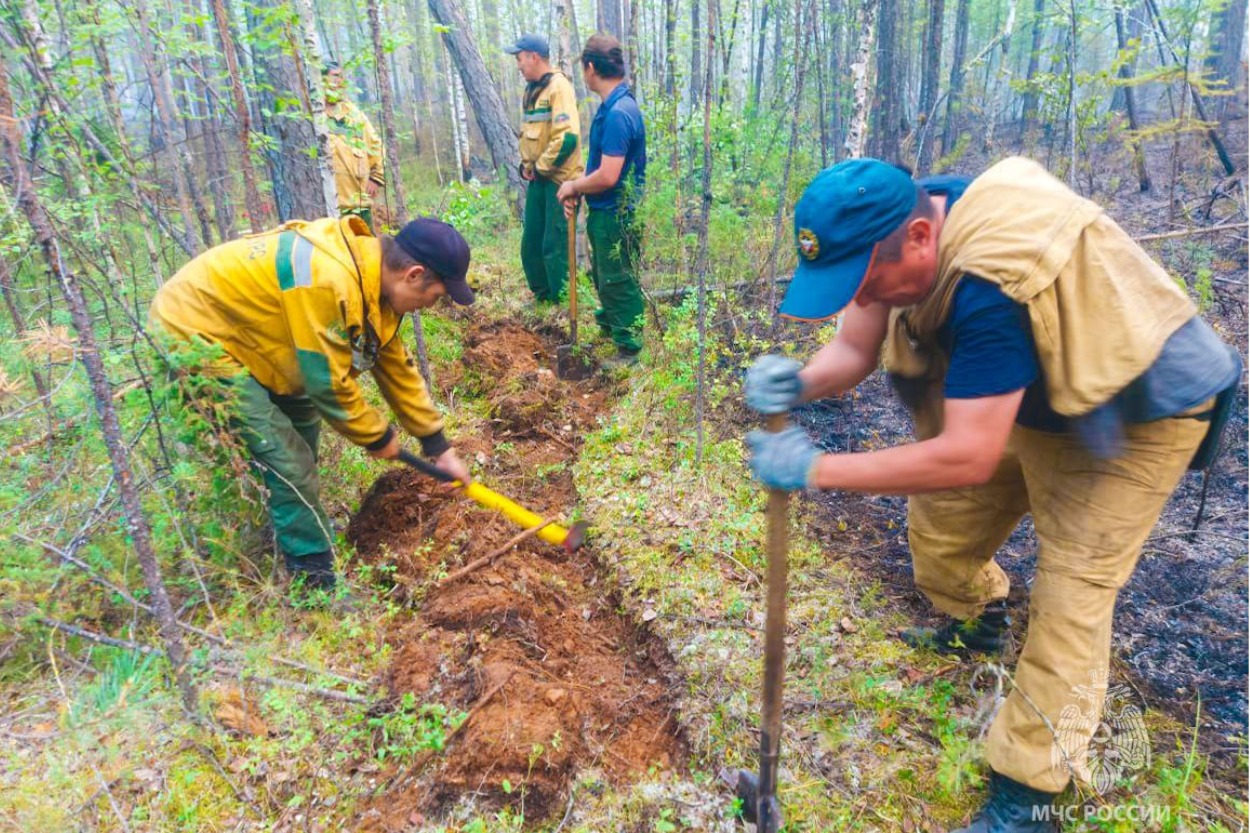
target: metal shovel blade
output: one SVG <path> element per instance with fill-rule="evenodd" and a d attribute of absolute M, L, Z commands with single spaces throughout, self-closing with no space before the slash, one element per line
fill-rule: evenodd
<path fill-rule="evenodd" d="M 726 768 L 720 771 L 720 778 L 733 789 L 740 804 L 740 811 L 744 821 L 757 825 L 758 830 L 778 830 L 784 823 L 779 803 L 775 795 L 766 797 L 762 806 L 759 791 L 759 780 L 755 773 L 745 770 L 734 770 Z M 766 820 L 761 824 L 761 817 Z"/>
<path fill-rule="evenodd" d="M 594 366 L 577 344 L 557 345 L 555 359 L 554 372 L 558 378 L 567 380 L 580 381 L 590 378 L 594 372 Z"/>

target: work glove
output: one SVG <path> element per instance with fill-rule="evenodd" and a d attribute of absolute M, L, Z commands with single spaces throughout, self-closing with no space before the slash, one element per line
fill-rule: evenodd
<path fill-rule="evenodd" d="M 790 491 L 807 489 L 813 467 L 820 452 L 811 441 L 804 430 L 798 427 L 792 427 L 779 432 L 755 430 L 747 434 L 746 441 L 752 452 L 750 464 L 755 477 L 769 488 Z"/>
<path fill-rule="evenodd" d="M 786 413 L 800 402 L 802 391 L 802 382 L 798 375 L 802 365 L 796 360 L 776 355 L 765 355 L 757 360 L 747 372 L 745 386 L 745 396 L 748 407 L 763 415 Z"/>

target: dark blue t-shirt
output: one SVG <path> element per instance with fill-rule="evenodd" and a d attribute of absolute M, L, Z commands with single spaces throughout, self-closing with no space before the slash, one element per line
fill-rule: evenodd
<path fill-rule="evenodd" d="M 645 179 L 646 155 L 645 127 L 641 111 L 627 83 L 621 82 L 608 96 L 598 110 L 590 127 L 588 156 L 586 170 L 588 176 L 600 167 L 603 156 L 625 157 L 619 181 L 611 190 L 585 196 L 588 206 L 597 210 L 615 210 L 622 201 L 628 207 L 632 207 L 640 200 Z M 618 198 L 623 194 L 627 196 L 623 201 Z"/>
<path fill-rule="evenodd" d="M 1016 421 L 1025 427 L 1054 432 L 1076 430 L 1089 449 L 1099 456 L 1112 456 L 1118 451 L 1122 424 L 1153 421 L 1190 409 L 1239 380 L 1242 365 L 1199 316 L 1189 321 L 1168 339 L 1155 363 L 1104 406 L 1073 421 L 1052 410 L 1045 389 L 1026 307 L 1008 298 L 996 284 L 966 273 L 955 290 L 950 317 L 938 335 L 950 359 L 943 390 L 948 399 L 965 399 L 999 395 L 1026 389 Z M 918 180 L 930 194 L 946 196 L 948 211 L 971 182 L 970 178 L 948 175 Z"/>

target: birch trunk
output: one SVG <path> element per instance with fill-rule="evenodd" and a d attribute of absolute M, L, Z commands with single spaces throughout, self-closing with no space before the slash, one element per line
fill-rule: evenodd
<path fill-rule="evenodd" d="M 875 3 L 864 3 L 859 43 L 851 68 L 853 105 L 853 112 L 847 132 L 846 147 L 847 158 L 858 158 L 863 156 L 866 140 L 866 134 L 869 112 L 868 82 L 869 64 L 873 47 L 875 24 Z"/>

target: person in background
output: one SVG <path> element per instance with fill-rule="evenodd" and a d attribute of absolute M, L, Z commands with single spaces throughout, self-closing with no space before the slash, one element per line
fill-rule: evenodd
<path fill-rule="evenodd" d="M 346 95 L 346 81 L 338 64 L 330 63 L 323 70 L 325 94 L 325 111 L 329 128 L 333 167 L 340 215 L 354 214 L 361 217 L 369 227 L 373 229 L 373 202 L 379 190 L 385 186 L 384 165 L 385 161 L 382 141 L 369 119 Z"/>
<path fill-rule="evenodd" d="M 558 302 L 564 290 L 569 268 L 567 252 L 568 223 L 556 194 L 561 183 L 579 175 L 583 168 L 579 151 L 580 123 L 575 94 L 570 81 L 549 63 L 548 41 L 537 35 L 525 34 L 504 51 L 515 56 L 518 70 L 527 83 L 522 102 L 522 127 L 520 139 L 520 175 L 528 182 L 521 245 L 521 260 L 529 287 L 537 302 Z"/>
<path fill-rule="evenodd" d="M 625 78 L 624 53 L 619 40 L 599 33 L 588 40 L 580 57 L 585 85 L 603 100 L 590 127 L 586 174 L 561 184 L 557 196 L 570 216 L 583 195 L 589 208 L 586 226 L 591 252 L 592 277 L 601 305 L 594 315 L 602 333 L 614 340 L 618 354 L 608 365 L 625 366 L 634 364 L 643 346 L 643 299 L 637 271 L 639 240 L 634 209 L 642 196 L 646 165 L 646 136 L 643 115 Z"/>

